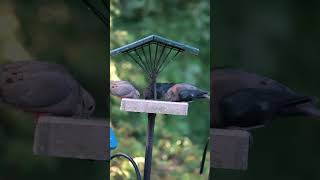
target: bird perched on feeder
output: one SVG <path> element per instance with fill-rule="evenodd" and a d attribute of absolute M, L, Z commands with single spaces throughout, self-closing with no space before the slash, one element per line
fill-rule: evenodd
<path fill-rule="evenodd" d="M 176 84 L 174 83 L 156 83 L 156 90 L 157 98 L 155 99 L 160 99 L 164 98 L 165 95 L 170 88 Z M 144 97 L 147 99 L 153 99 L 154 95 L 154 87 L 152 83 L 150 86 L 145 89 L 144 93 Z"/>
<path fill-rule="evenodd" d="M 138 99 L 140 97 L 140 93 L 139 92 L 132 84 L 127 81 L 115 81 L 111 80 L 110 83 L 110 93 L 115 96 L 122 98 L 127 98 Z"/>
<path fill-rule="evenodd" d="M 40 61 L 20 61 L 11 63 L 0 66 L 0 102 L 7 104 L 12 105 L 25 111 L 34 113 L 38 115 L 41 114 L 47 114 L 61 116 L 68 116 L 87 117 L 92 114 L 95 108 L 95 102 L 93 98 L 61 65 Z"/>
<path fill-rule="evenodd" d="M 320 117 L 320 111 L 316 106 L 317 99 L 313 97 L 302 95 L 290 89 L 284 85 L 274 80 L 256 74 L 234 69 L 216 69 L 211 71 L 211 88 L 214 95 L 211 107 L 213 112 L 211 122 L 210 128 L 227 128 L 247 130 L 262 127 L 268 124 L 276 118 L 294 116 L 303 116 Z M 206 143 L 201 163 L 200 174 L 202 173 L 205 159 L 206 151 L 209 142 L 209 138 Z M 253 140 L 251 134 L 250 136 L 250 144 Z"/>
<path fill-rule="evenodd" d="M 180 83 L 174 85 L 168 89 L 164 96 L 165 100 L 175 102 L 190 102 L 198 99 L 202 99 L 207 98 L 205 99 L 210 99 L 209 93 L 206 91 L 204 91 L 190 84 L 184 83 Z"/>
<path fill-rule="evenodd" d="M 279 117 L 294 116 L 313 116 L 318 117 L 320 116 L 320 112 L 316 107 L 316 98 L 303 95 L 293 91 L 284 85 L 272 79 L 243 71 L 231 69 L 217 69 L 212 72 L 211 76 L 212 82 L 211 82 L 214 99 L 212 102 L 213 119 L 211 122 L 211 127 L 218 128 L 238 127 L 249 130 L 256 127 L 261 127 L 267 124 L 272 120 Z"/>

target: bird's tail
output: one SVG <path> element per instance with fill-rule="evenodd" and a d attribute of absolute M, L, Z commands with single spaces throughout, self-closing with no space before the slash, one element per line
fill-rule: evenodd
<path fill-rule="evenodd" d="M 306 103 L 312 102 L 313 100 L 313 98 L 306 96 L 302 96 L 300 97 L 295 97 L 285 101 L 285 102 L 281 105 L 285 107 L 286 106 L 294 106 Z"/>
<path fill-rule="evenodd" d="M 302 105 L 298 106 L 298 109 L 304 114 L 308 116 L 315 117 L 320 117 L 320 110 L 314 105 L 309 103 L 309 104 Z"/>
<path fill-rule="evenodd" d="M 284 114 L 303 115 L 315 117 L 320 117 L 320 111 L 315 105 L 315 104 L 317 100 L 315 98 L 306 96 L 302 96 L 300 97 L 295 97 L 289 100 L 282 104 L 282 111 L 286 113 Z"/>

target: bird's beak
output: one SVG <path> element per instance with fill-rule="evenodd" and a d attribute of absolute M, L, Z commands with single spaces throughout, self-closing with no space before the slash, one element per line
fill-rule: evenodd
<path fill-rule="evenodd" d="M 205 94 L 204 97 L 208 99 L 210 99 L 210 95 L 209 94 Z"/>

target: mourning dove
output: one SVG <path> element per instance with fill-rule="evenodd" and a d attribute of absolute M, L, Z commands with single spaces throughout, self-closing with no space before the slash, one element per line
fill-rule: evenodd
<path fill-rule="evenodd" d="M 25 111 L 32 112 L 38 114 L 47 114 L 61 116 L 81 116 L 86 117 L 93 113 L 95 106 L 95 102 L 91 95 L 69 74 L 63 66 L 53 63 L 38 61 L 19 61 L 17 62 L 11 63 L 0 66 L 0 96 L 2 103 L 10 104 Z"/>
<path fill-rule="evenodd" d="M 110 83 L 110 93 L 115 96 L 122 98 L 129 98 L 138 99 L 140 97 L 140 93 L 139 92 L 132 84 L 127 81 L 115 81 L 111 80 Z"/>

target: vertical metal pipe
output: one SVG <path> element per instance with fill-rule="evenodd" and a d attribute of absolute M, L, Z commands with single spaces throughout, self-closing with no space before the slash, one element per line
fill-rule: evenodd
<path fill-rule="evenodd" d="M 152 156 L 153 144 L 154 130 L 156 114 L 150 113 L 148 113 L 148 123 L 146 141 L 146 147 L 145 156 L 144 175 L 144 180 L 150 180 L 151 175 L 152 163 Z M 151 92 L 151 88 L 154 88 L 153 91 L 153 99 L 157 100 L 156 83 L 156 77 L 152 77 L 150 83 L 151 87 L 149 89 Z M 153 85 L 153 87 L 152 86 Z"/>
<path fill-rule="evenodd" d="M 148 116 L 148 121 L 147 134 L 146 141 L 147 139 L 146 146 L 145 157 L 144 174 L 144 180 L 150 180 L 151 174 L 152 160 L 152 156 L 153 142 L 154 130 L 155 120 L 156 114 L 149 113 Z"/>
<path fill-rule="evenodd" d="M 153 90 L 154 94 L 153 92 L 154 98 L 155 101 L 157 99 L 157 95 L 156 82 L 154 81 L 153 87 L 154 85 L 153 89 L 154 88 Z"/>

